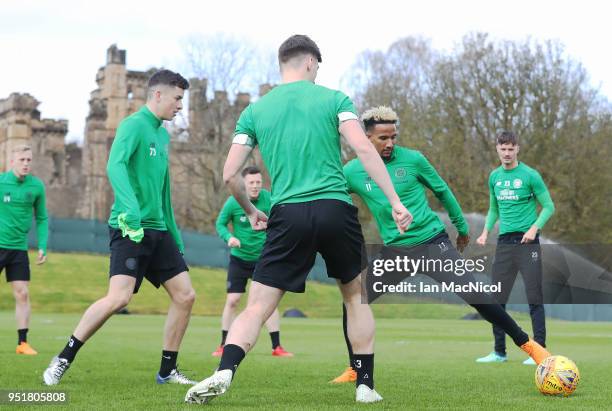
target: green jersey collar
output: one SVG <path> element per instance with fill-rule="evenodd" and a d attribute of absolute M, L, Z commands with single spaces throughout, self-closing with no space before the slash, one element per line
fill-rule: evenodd
<path fill-rule="evenodd" d="M 143 107 L 139 110 L 142 113 L 147 120 L 153 127 L 158 128 L 161 126 L 162 122 L 146 105 L 141 106 Z"/>
<path fill-rule="evenodd" d="M 21 179 L 18 178 L 13 171 L 14 170 L 10 170 L 6 172 L 8 182 L 19 184 L 24 183 L 30 176 L 29 174 L 25 176 Z"/>
<path fill-rule="evenodd" d="M 507 169 L 503 167 L 503 164 L 501 167 L 502 171 L 506 173 L 510 173 L 517 170 L 521 167 L 522 164 L 519 160 L 517 163 L 517 166 L 511 169 Z"/>

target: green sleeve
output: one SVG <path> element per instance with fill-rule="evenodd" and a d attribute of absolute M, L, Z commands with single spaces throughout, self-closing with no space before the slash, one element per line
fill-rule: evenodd
<path fill-rule="evenodd" d="M 46 197 L 44 187 L 41 183 L 40 194 L 38 195 L 34 204 L 36 225 L 37 232 L 38 248 L 40 251 L 41 249 L 46 256 L 47 247 L 48 233 L 48 219 L 46 207 Z"/>
<path fill-rule="evenodd" d="M 349 165 L 348 163 L 343 167 L 343 171 L 347 185 L 347 189 L 349 193 L 349 194 L 354 193 L 355 193 L 352 186 L 350 176 Z"/>
<path fill-rule="evenodd" d="M 141 225 L 140 207 L 133 189 L 130 183 L 127 166 L 130 158 L 137 148 L 139 141 L 136 131 L 130 124 L 124 122 L 119 127 L 111 148 L 107 165 L 107 174 L 114 193 L 116 205 L 120 208 L 120 212 L 128 214 L 126 220 L 129 228 L 135 230 L 139 229 Z"/>
<path fill-rule="evenodd" d="M 343 113 L 352 113 L 356 119 L 358 118 L 356 109 L 351 99 L 346 95 L 340 91 L 336 91 L 335 97 L 336 103 L 336 114 L 337 116 Z"/>
<path fill-rule="evenodd" d="M 219 237 L 226 242 L 233 236 L 227 227 L 231 219 L 231 201 L 232 197 L 230 197 L 225 203 L 221 210 L 219 215 L 216 221 L 216 229 Z"/>
<path fill-rule="evenodd" d="M 234 142 L 237 143 L 247 145 L 254 148 L 257 144 L 257 139 L 253 120 L 252 115 L 252 106 L 248 105 L 242 112 L 236 124 L 234 135 Z"/>
<path fill-rule="evenodd" d="M 464 235 L 469 234 L 469 227 L 464 217 L 460 206 L 451 190 L 443 179 L 439 175 L 435 169 L 423 155 L 420 155 L 418 161 L 419 180 L 432 191 L 445 208 L 453 225 L 455 226 L 459 234 Z"/>
<path fill-rule="evenodd" d="M 554 213 L 555 207 L 548 190 L 543 180 L 537 171 L 532 178 L 532 188 L 537 200 L 541 204 L 542 208 L 539 215 L 534 224 L 539 228 L 537 229 L 542 229 L 546 223 Z"/>
<path fill-rule="evenodd" d="M 487 231 L 491 231 L 495 224 L 499 216 L 497 200 L 495 194 L 494 189 L 491 183 L 492 179 L 492 174 L 489 179 L 489 188 L 490 198 L 489 207 L 485 223 L 485 227 Z"/>
<path fill-rule="evenodd" d="M 171 234 L 175 240 L 180 252 L 184 254 L 184 244 L 179 230 L 177 226 L 172 205 L 171 198 L 171 184 L 169 170 L 167 170 L 166 173 L 163 191 L 162 194 L 164 220 L 166 224 L 167 229 Z"/>

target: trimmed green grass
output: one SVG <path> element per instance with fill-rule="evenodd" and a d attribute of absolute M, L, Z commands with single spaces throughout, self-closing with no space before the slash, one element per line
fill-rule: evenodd
<path fill-rule="evenodd" d="M 42 266 L 31 265 L 32 277 L 30 284 L 31 301 L 33 313 L 82 313 L 94 301 L 107 293 L 109 256 L 81 254 L 51 253 L 47 262 Z M 312 282 L 308 282 L 306 294 L 287 293 L 280 305 L 281 313 L 290 308 L 298 308 L 310 317 L 325 318 L 337 318 L 341 313 L 340 294 L 336 286 Z M 197 297 L 193 310 L 194 315 L 220 316 L 225 300 L 226 270 L 197 267 L 190 267 L 190 274 Z M 391 305 L 378 304 L 373 306 L 375 314 L 378 318 L 459 318 L 472 311 L 469 307 L 461 305 L 414 304 Z M 140 314 L 166 314 L 168 306 L 168 299 L 163 289 L 157 290 L 144 279 L 142 287 L 127 308 L 132 312 Z M 14 310 L 14 301 L 10 287 L 4 281 L 0 288 L 0 311 Z M 30 260 L 35 262 L 35 255 L 31 252 Z"/>
<path fill-rule="evenodd" d="M 609 409 L 612 399 L 609 386 L 612 357 L 609 352 L 612 332 L 608 324 L 549 321 L 550 347 L 575 360 L 580 368 L 582 379 L 575 394 L 568 398 L 545 397 L 537 392 L 534 383 L 534 367 L 520 364 L 525 357 L 516 347 L 510 347 L 508 364 L 476 364 L 473 360 L 491 349 L 490 327 L 484 321 L 380 319 L 377 325 L 376 369 L 376 387 L 385 399 L 382 404 L 357 406 L 354 402 L 354 386 L 350 384 L 337 386 L 326 383 L 346 367 L 346 355 L 339 321 L 332 319 L 284 319 L 282 323 L 282 343 L 297 355 L 293 359 L 270 357 L 269 338 L 263 334 L 254 350 L 244 361 L 229 392 L 211 404 L 212 409 L 268 409 L 291 410 L 314 409 L 493 409 L 532 410 Z M 159 363 L 163 316 L 130 315 L 113 317 L 82 349 L 77 359 L 56 390 L 66 390 L 70 396 L 69 409 L 192 409 L 197 408 L 181 403 L 187 388 L 183 386 L 156 386 L 154 379 Z M 0 389 L 43 390 L 41 376 L 49 361 L 64 345 L 79 317 L 75 314 L 38 314 L 33 319 L 30 340 L 40 354 L 32 357 L 14 355 L 15 335 L 11 313 L 3 311 L 0 315 Z M 218 343 L 218 318 L 193 317 L 178 360 L 185 373 L 197 379 L 207 377 L 217 365 L 217 360 L 209 355 Z"/>
<path fill-rule="evenodd" d="M 308 319 L 282 319 L 282 344 L 297 355 L 292 359 L 271 357 L 269 337 L 264 333 L 256 347 L 244 361 L 229 392 L 209 406 L 215 409 L 343 410 L 348 409 L 496 409 L 529 410 L 610 409 L 612 392 L 609 388 L 612 365 L 612 329 L 608 323 L 583 323 L 548 320 L 549 345 L 553 352 L 568 356 L 579 365 L 582 377 L 577 392 L 569 398 L 550 398 L 537 393 L 534 382 L 534 367 L 521 365 L 526 356 L 509 342 L 509 362 L 504 364 L 475 364 L 474 359 L 490 352 L 492 344 L 491 326 L 483 321 L 461 321 L 461 316 L 472 311 L 470 307 L 432 304 L 379 305 L 373 307 L 377 317 L 376 354 L 376 387 L 385 399 L 382 404 L 357 406 L 354 402 L 354 384 L 336 386 L 326 383 L 346 367 L 347 359 L 341 327 L 339 294 L 335 286 L 310 283 L 306 294 L 288 294 L 281 305 L 281 311 L 295 306 L 308 314 Z M 182 403 L 187 386 L 157 386 L 153 381 L 159 365 L 164 317 L 168 302 L 165 292 L 156 290 L 146 282 L 129 306 L 131 312 L 140 314 L 114 316 L 82 349 L 76 361 L 56 390 L 66 390 L 70 396 L 69 406 L 53 409 L 116 409 L 127 410 L 196 409 Z M 76 254 L 52 254 L 48 263 L 41 267 L 33 266 L 31 293 L 33 312 L 29 340 L 40 354 L 32 357 L 14 355 L 16 336 L 13 312 L 14 304 L 9 285 L 0 286 L 0 389 L 50 390 L 41 383 L 41 375 L 52 357 L 60 351 L 87 306 L 106 292 L 108 257 Z M 191 275 L 198 297 L 179 358 L 181 369 L 196 380 L 211 374 L 219 362 L 209 354 L 218 345 L 220 316 L 225 296 L 225 271 L 216 269 L 192 268 Z M 524 315 L 515 315 L 521 326 L 530 331 L 529 318 Z"/>

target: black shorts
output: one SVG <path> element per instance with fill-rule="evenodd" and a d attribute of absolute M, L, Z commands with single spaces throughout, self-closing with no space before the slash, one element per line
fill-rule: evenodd
<path fill-rule="evenodd" d="M 495 257 L 492 272 L 492 283 L 501 282 L 503 292 L 499 297 L 500 304 L 506 304 L 509 298 L 518 273 L 520 271 L 523 279 L 528 303 L 538 305 L 543 304 L 543 288 L 542 283 L 543 279 L 542 270 L 541 249 L 538 234 L 531 243 L 520 244 L 524 234 L 520 232 L 501 234 L 498 239 Z"/>
<path fill-rule="evenodd" d="M 110 247 L 111 252 L 109 276 L 122 274 L 131 276 L 136 278 L 134 293 L 137 293 L 144 277 L 157 288 L 162 284 L 180 273 L 189 270 L 172 235 L 168 232 L 150 229 L 145 229 L 142 241 L 137 243 L 121 235 L 121 230 L 109 227 Z"/>
<path fill-rule="evenodd" d="M 0 248 L 0 274 L 4 268 L 6 271 L 6 278 L 7 282 L 18 281 L 30 281 L 30 272 L 29 259 L 27 251 L 10 249 Z"/>
<path fill-rule="evenodd" d="M 352 205 L 340 200 L 323 199 L 308 202 L 276 205 L 272 208 L 268 222 L 267 235 L 263 250 L 253 275 L 253 280 L 272 287 L 291 292 L 304 292 L 306 279 L 314 264 L 317 251 L 321 254 L 326 264 L 328 277 L 338 279 L 344 284 L 354 280 L 367 265 L 367 258 L 361 258 L 364 251 L 364 241 L 357 215 L 358 209 Z"/>
<path fill-rule="evenodd" d="M 232 255 L 230 255 L 230 259 L 227 276 L 227 293 L 245 293 L 247 281 L 252 278 L 256 265 L 256 261 L 247 261 Z"/>

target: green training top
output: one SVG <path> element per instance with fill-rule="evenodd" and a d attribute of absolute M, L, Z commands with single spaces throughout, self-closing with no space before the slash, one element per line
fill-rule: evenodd
<path fill-rule="evenodd" d="M 350 192 L 357 193 L 364 201 L 374 217 L 385 245 L 394 245 L 409 246 L 421 244 L 426 242 L 444 231 L 445 227 L 439 217 L 429 206 L 426 195 L 425 188 L 430 189 L 441 202 L 447 211 L 452 222 L 460 234 L 467 235 L 469 231 L 468 225 L 463 216 L 461 208 L 449 187 L 425 157 L 418 151 L 396 146 L 388 160 L 383 159 L 395 189 L 402 203 L 412 213 L 413 221 L 408 230 L 402 235 L 398 231 L 392 215 L 392 210 L 383 192 L 367 174 L 360 160 L 356 158 L 346 164 L 344 170 Z"/>
<path fill-rule="evenodd" d="M 490 232 L 499 216 L 500 222 L 499 235 L 514 232 L 526 232 L 534 224 L 541 230 L 554 212 L 554 204 L 545 184 L 537 171 L 521 162 L 519 162 L 518 166 L 510 170 L 506 170 L 501 166 L 491 172 L 489 180 L 490 203 L 485 226 Z M 541 214 L 537 216 L 537 208 L 536 199 L 542 206 Z"/>
<path fill-rule="evenodd" d="M 272 184 L 271 191 L 271 204 L 305 202 L 320 199 L 336 199 L 351 203 L 342 171 L 339 128 L 341 121 L 358 118 L 352 102 L 344 93 L 314 84 L 309 81 L 299 81 L 278 85 L 255 103 L 250 104 L 241 114 L 235 130 L 234 143 L 245 144 L 253 147 L 258 144 L 265 164 L 270 174 Z"/>
<path fill-rule="evenodd" d="M 160 120 L 146 106 L 122 120 L 118 128 L 111 149 L 107 166 L 107 174 L 115 195 L 115 199 L 108 222 L 111 227 L 118 228 L 118 215 L 126 212 L 128 228 L 135 230 L 141 228 L 168 231 L 172 234 L 181 252 L 184 248 L 175 220 L 172 206 L 168 156 L 170 137 Z"/>
<path fill-rule="evenodd" d="M 20 250 L 28 250 L 27 235 L 31 226 L 34 211 L 36 221 L 38 248 L 46 254 L 48 233 L 48 222 L 44 184 L 39 178 L 29 175 L 20 180 L 15 175 L 11 169 L 7 172 L 0 174 L 0 194 L 2 198 L 0 205 L 0 248 Z"/>
<path fill-rule="evenodd" d="M 232 236 L 240 240 L 241 246 L 240 248 L 235 247 L 231 249 L 230 253 L 236 257 L 246 261 L 257 261 L 261 253 L 266 237 L 265 231 L 254 231 L 244 211 L 234 197 L 230 196 L 225 203 L 221 210 L 216 222 L 216 229 L 218 234 L 226 243 Z M 256 201 L 251 201 L 257 209 L 269 216 L 271 206 L 270 197 L 270 193 L 262 189 Z M 227 226 L 230 221 L 233 227 L 233 233 L 228 230 Z"/>

